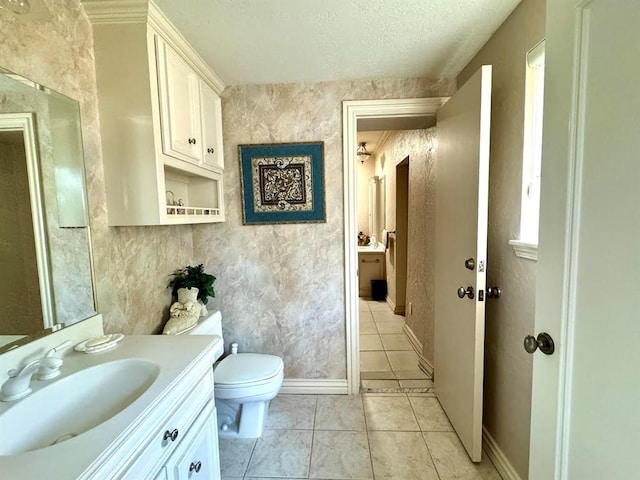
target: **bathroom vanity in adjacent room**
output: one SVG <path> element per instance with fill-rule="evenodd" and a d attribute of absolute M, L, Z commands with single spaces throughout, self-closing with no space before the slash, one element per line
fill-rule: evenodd
<path fill-rule="evenodd" d="M 385 248 L 380 242 L 373 246 L 358 246 L 358 265 L 359 297 L 371 297 L 372 293 L 371 280 L 385 280 Z"/>

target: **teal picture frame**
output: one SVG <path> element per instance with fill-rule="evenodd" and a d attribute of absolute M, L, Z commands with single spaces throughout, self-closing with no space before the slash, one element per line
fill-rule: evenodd
<path fill-rule="evenodd" d="M 245 225 L 284 223 L 326 223 L 325 193 L 324 188 L 324 142 L 239 145 L 240 173 L 242 187 L 243 221 Z"/>

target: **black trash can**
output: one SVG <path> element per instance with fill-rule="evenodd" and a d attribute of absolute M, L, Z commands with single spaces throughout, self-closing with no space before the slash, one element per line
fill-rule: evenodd
<path fill-rule="evenodd" d="M 372 300 L 377 301 L 385 301 L 387 293 L 387 284 L 386 280 L 371 280 L 371 284 Z"/>

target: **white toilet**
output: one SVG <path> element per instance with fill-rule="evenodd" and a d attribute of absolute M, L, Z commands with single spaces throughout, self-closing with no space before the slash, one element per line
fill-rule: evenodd
<path fill-rule="evenodd" d="M 270 401 L 278 394 L 283 381 L 283 360 L 278 356 L 250 353 L 232 353 L 214 365 L 214 394 L 218 420 L 219 438 L 256 438 L 261 436 L 266 423 Z M 201 319 L 197 326 L 185 333 L 191 335 L 219 335 L 222 339 L 221 312 L 216 311 Z M 222 347 L 215 357 L 220 358 L 223 352 Z"/>

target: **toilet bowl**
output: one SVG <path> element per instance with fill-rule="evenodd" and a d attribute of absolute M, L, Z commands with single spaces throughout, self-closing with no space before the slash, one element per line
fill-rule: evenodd
<path fill-rule="evenodd" d="M 214 395 L 218 421 L 218 433 L 220 438 L 256 438 L 262 435 L 267 419 L 270 401 L 278 394 L 283 381 L 283 362 L 279 356 L 251 353 L 232 353 L 214 364 Z M 220 312 L 216 311 L 201 319 L 196 327 L 185 333 L 192 335 L 219 335 L 222 339 L 221 316 Z M 222 350 L 215 357 L 221 357 Z"/>

